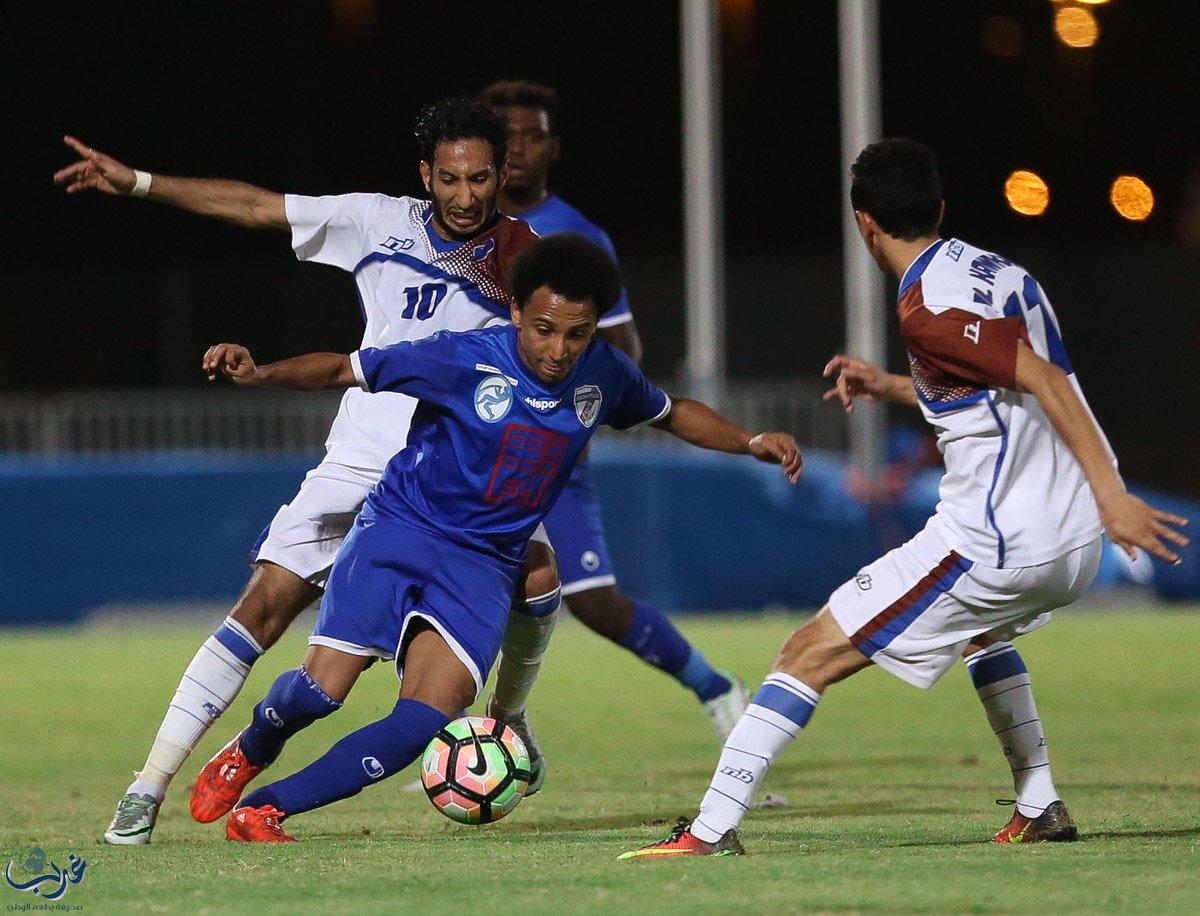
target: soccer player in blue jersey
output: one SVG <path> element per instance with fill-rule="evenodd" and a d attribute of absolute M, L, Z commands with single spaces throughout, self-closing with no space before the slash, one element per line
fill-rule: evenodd
<path fill-rule="evenodd" d="M 790 482 L 799 478 L 802 462 L 793 437 L 780 432 L 751 435 L 696 401 L 670 398 L 648 381 L 626 355 L 594 337 L 597 319 L 619 297 L 620 276 L 609 256 L 582 236 L 565 234 L 538 241 L 519 257 L 512 271 L 512 324 L 477 331 L 449 332 L 347 355 L 318 353 L 257 367 L 246 348 L 224 343 L 209 349 L 202 364 L 211 379 L 223 374 L 238 384 L 304 390 L 348 388 L 405 393 L 417 399 L 408 446 L 391 460 L 347 536 L 331 571 L 305 664 L 278 677 L 237 741 L 255 773 L 275 760 L 289 736 L 340 707 L 360 673 L 376 658 L 395 660 L 402 679 L 400 698 L 391 714 L 345 737 L 322 757 L 298 773 L 251 792 L 234 807 L 226 826 L 228 839 L 247 842 L 289 841 L 280 821 L 349 796 L 407 767 L 449 719 L 476 699 L 499 650 L 530 537 L 567 482 L 572 468 L 600 424 L 623 430 L 650 423 L 694 445 L 780 464 Z"/>
<path fill-rule="evenodd" d="M 748 695 L 740 679 L 714 669 L 699 650 L 692 646 L 661 610 L 619 592 L 606 542 L 599 505 L 585 456 L 574 468 L 568 482 L 544 523 L 558 559 L 563 598 L 570 611 L 593 631 L 626 648 L 692 690 L 704 706 L 721 740 L 725 739 L 747 705 Z M 561 155 L 557 93 L 552 87 L 527 81 L 501 81 L 482 90 L 482 101 L 504 112 L 509 124 L 508 176 L 500 197 L 501 212 L 522 218 L 542 237 L 562 232 L 576 232 L 592 240 L 616 260 L 615 250 L 608 234 L 548 188 L 549 170 Z M 639 363 L 642 346 L 624 288 L 616 301 L 598 320 L 597 335 Z"/>

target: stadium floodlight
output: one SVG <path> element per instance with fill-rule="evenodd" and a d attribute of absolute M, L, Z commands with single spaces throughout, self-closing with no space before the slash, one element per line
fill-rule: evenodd
<path fill-rule="evenodd" d="M 686 369 L 690 393 L 720 409 L 726 384 L 724 247 L 718 5 L 716 0 L 680 0 L 680 39 L 683 153 L 684 266 L 686 337 Z"/>
<path fill-rule="evenodd" d="M 849 202 L 850 168 L 860 149 L 881 136 L 881 88 L 879 54 L 878 0 L 839 0 L 838 13 L 841 147 L 844 302 L 846 326 L 846 347 L 849 353 L 881 365 L 886 365 L 886 310 L 883 278 L 861 240 Z M 882 405 L 859 403 L 849 418 L 850 457 L 856 467 L 873 479 L 878 479 L 884 463 L 886 444 L 886 414 Z"/>

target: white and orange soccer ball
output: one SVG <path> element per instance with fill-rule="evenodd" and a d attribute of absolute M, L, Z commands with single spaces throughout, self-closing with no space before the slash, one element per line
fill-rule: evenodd
<path fill-rule="evenodd" d="M 477 825 L 496 821 L 508 815 L 517 805 L 527 790 L 531 779 L 531 767 L 527 749 L 519 737 L 511 728 L 495 719 L 480 717 L 463 717 L 450 723 L 435 736 L 425 750 L 422 763 L 422 783 L 431 802 L 445 816 L 460 823 Z"/>

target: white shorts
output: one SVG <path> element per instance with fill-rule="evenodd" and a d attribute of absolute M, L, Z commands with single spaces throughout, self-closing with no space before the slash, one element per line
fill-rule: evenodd
<path fill-rule="evenodd" d="M 324 588 L 337 553 L 366 497 L 381 478 L 381 470 L 348 466 L 329 461 L 324 461 L 309 472 L 293 500 L 280 507 L 270 525 L 250 552 L 248 559 L 251 564 L 266 561 L 280 566 L 320 588 Z M 549 537 L 540 523 L 531 540 L 549 545 Z"/>
<path fill-rule="evenodd" d="M 929 688 L 952 667 L 973 638 L 986 634 L 991 640 L 1008 640 L 1049 623 L 1051 610 L 1073 603 L 1085 592 L 1096 575 L 1103 549 L 1100 537 L 1049 562 L 1030 567 L 1007 569 L 990 568 L 967 560 L 950 547 L 939 532 L 928 527 L 909 541 L 866 567 L 835 591 L 828 602 L 832 615 L 852 643 L 876 664 L 917 687 Z"/>

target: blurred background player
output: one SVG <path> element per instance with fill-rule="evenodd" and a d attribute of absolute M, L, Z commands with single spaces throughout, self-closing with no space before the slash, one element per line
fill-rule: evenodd
<path fill-rule="evenodd" d="M 874 663 L 918 688 L 929 688 L 962 656 L 1013 776 L 1016 810 L 994 843 L 1076 840 L 1077 828 L 1054 784 L 1045 736 L 1026 665 L 1010 640 L 1048 623 L 1051 610 L 1075 602 L 1091 584 L 1100 563 L 1103 531 L 1131 557 L 1139 547 L 1170 563 L 1180 562 L 1168 543 L 1185 547 L 1189 541 L 1171 527 L 1187 519 L 1155 509 L 1127 491 L 1110 448 L 1088 407 L 1063 344 L 1057 317 L 1039 283 L 1016 263 L 954 238 L 939 237 L 944 208 L 936 159 L 930 149 L 912 140 L 889 139 L 866 146 L 852 166 L 851 200 L 860 234 L 879 267 L 899 282 L 899 326 L 909 353 L 911 375 L 893 375 L 860 360 L 839 355 L 826 366 L 825 375 L 838 375 L 834 396 L 851 412 L 855 397 L 917 406 L 938 433 L 946 467 L 936 510 L 921 533 L 866 567 L 834 592 L 825 608 L 787 640 L 772 670 L 729 738 L 695 820 L 681 820 L 667 840 L 622 855 L 628 858 L 742 854 L 736 830 L 770 764 L 804 730 L 826 688 Z"/>
<path fill-rule="evenodd" d="M 298 259 L 337 266 L 354 274 L 365 320 L 364 347 L 424 338 L 440 330 L 466 330 L 510 315 L 505 270 L 534 236 L 523 222 L 500 214 L 496 208 L 506 157 L 507 125 L 494 111 L 468 98 L 450 98 L 425 108 L 416 122 L 421 180 L 432 201 L 370 193 L 315 197 L 272 192 L 238 181 L 168 177 L 136 171 L 68 136 L 65 142 L 83 158 L 54 176 L 70 195 L 90 189 L 113 195 L 141 197 L 242 226 L 289 232 Z M 299 613 L 321 595 L 333 561 L 353 519 L 392 455 L 404 448 L 415 401 L 398 393 L 371 394 L 355 389 L 346 393 L 331 429 L 323 461 L 309 473 L 296 496 L 280 510 L 250 554 L 254 567 L 249 583 L 227 619 L 199 649 L 180 681 L 143 767 L 121 801 L 105 837 L 112 844 L 137 845 L 148 843 L 170 782 L 211 725 L 237 697 L 258 657 L 274 644 Z M 512 683 L 500 683 L 506 694 L 522 699 L 532 684 L 560 599 L 552 555 L 546 545 L 532 546 L 516 617 L 524 624 L 506 646 Z M 534 763 L 536 791 L 545 775 L 537 746 L 523 721 L 513 724 L 527 741 Z M 203 821 L 209 812 L 192 810 Z"/>
<path fill-rule="evenodd" d="M 563 598 L 570 611 L 593 631 L 627 649 L 693 691 L 704 706 L 720 739 L 724 740 L 747 705 L 748 696 L 739 678 L 714 669 L 699 650 L 692 646 L 663 612 L 645 602 L 631 599 L 618 590 L 606 541 L 598 502 L 585 456 L 574 468 L 569 481 L 544 523 L 558 559 Z M 500 196 L 501 211 L 525 220 L 541 237 L 561 232 L 579 233 L 597 243 L 616 260 L 615 248 L 606 232 L 548 189 L 549 171 L 561 154 L 556 89 L 528 81 L 499 81 L 482 90 L 482 101 L 504 112 L 509 126 L 508 176 Z M 600 317 L 598 335 L 639 363 L 642 347 L 624 288 L 617 303 Z"/>
<path fill-rule="evenodd" d="M 214 811 L 230 811 L 226 837 L 245 842 L 288 842 L 281 820 L 347 798 L 409 766 L 438 731 L 481 692 L 501 643 L 527 543 L 569 477 L 571 468 L 601 424 L 624 430 L 650 424 L 693 445 L 778 464 L 793 485 L 801 474 L 801 458 L 792 435 L 777 432 L 749 433 L 693 399 L 669 399 L 623 353 L 594 338 L 597 318 L 620 294 L 619 272 L 606 253 L 581 235 L 567 234 L 540 240 L 522 254 L 512 270 L 512 325 L 454 334 L 448 333 L 349 354 L 313 353 L 257 368 L 246 348 L 222 343 L 206 352 L 203 366 L 211 379 L 222 373 L 238 384 L 308 391 L 359 386 L 368 391 L 401 391 L 419 399 L 408 446 L 391 459 L 380 483 L 371 493 L 335 561 L 303 668 L 281 674 L 234 745 L 242 749 L 234 781 L 223 775 L 234 763 L 209 762 L 196 785 Z M 276 758 L 290 736 L 341 706 L 362 670 L 375 657 L 394 659 L 402 674 L 401 697 L 389 715 L 343 738 L 327 754 L 296 774 L 256 790 L 237 804 L 246 783 Z"/>

